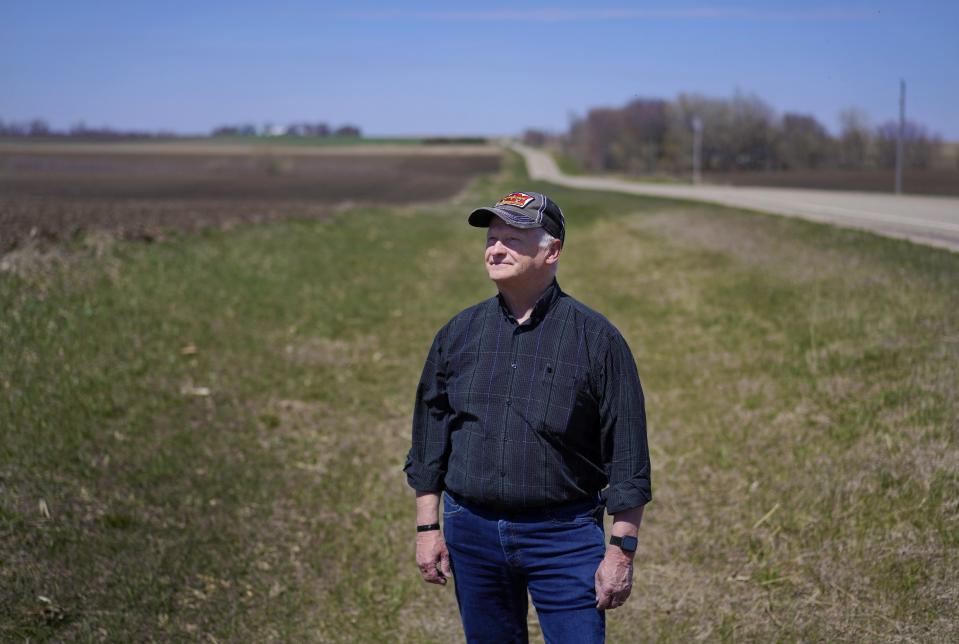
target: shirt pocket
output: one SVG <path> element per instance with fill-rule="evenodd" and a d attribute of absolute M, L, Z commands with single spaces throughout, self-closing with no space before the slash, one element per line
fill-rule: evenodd
<path fill-rule="evenodd" d="M 542 369 L 541 377 L 542 389 L 541 395 L 546 407 L 545 412 L 541 417 L 545 418 L 544 429 L 553 434 L 560 434 L 565 433 L 574 411 L 583 401 L 587 380 L 587 375 L 584 367 L 568 364 L 547 363 Z"/>
<path fill-rule="evenodd" d="M 540 367 L 540 381 L 544 392 L 548 394 L 552 386 L 555 375 L 555 369 L 553 363 L 549 362 Z"/>
<path fill-rule="evenodd" d="M 541 389 L 537 397 L 550 407 L 563 406 L 567 405 L 570 396 L 575 393 L 577 385 L 577 374 L 570 366 L 550 362 L 540 367 L 540 377 Z"/>

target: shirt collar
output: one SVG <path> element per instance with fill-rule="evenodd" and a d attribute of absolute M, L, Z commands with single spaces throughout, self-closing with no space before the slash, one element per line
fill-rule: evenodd
<path fill-rule="evenodd" d="M 529 319 L 526 324 L 532 326 L 536 324 L 543 319 L 554 303 L 562 294 L 561 290 L 555 277 L 553 280 L 537 301 L 534 307 Z M 497 293 L 497 298 L 502 311 L 509 321 L 516 323 L 516 319 L 510 311 L 501 293 Z"/>

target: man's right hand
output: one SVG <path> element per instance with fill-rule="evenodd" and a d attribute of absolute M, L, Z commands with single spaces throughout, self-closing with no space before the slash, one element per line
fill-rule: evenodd
<path fill-rule="evenodd" d="M 452 574 L 450 566 L 450 558 L 441 530 L 433 530 L 426 532 L 418 532 L 416 536 L 416 561 L 424 581 L 435 584 L 444 585 Z"/>

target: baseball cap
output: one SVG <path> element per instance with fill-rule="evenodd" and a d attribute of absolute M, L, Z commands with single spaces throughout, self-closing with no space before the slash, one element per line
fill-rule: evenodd
<path fill-rule="evenodd" d="M 468 219 L 469 224 L 476 227 L 488 227 L 492 216 L 497 216 L 510 226 L 527 229 L 542 227 L 552 236 L 563 241 L 565 236 L 565 220 L 561 210 L 557 204 L 544 194 L 533 192 L 513 192 L 503 197 L 492 206 L 478 208 L 472 211 Z"/>

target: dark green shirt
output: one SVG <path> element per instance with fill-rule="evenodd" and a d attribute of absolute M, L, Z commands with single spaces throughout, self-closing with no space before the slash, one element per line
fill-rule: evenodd
<path fill-rule="evenodd" d="M 431 347 L 417 389 L 413 415 L 412 444 L 404 467 L 410 486 L 419 491 L 449 490 L 476 504 L 508 510 L 544 507 L 593 496 L 603 489 L 609 514 L 642 505 L 651 500 L 650 471 L 643 391 L 631 351 L 620 333 L 606 318 L 564 293 L 555 281 L 537 303 L 528 322 L 519 326 L 499 295 L 460 312 L 438 332 Z"/>

